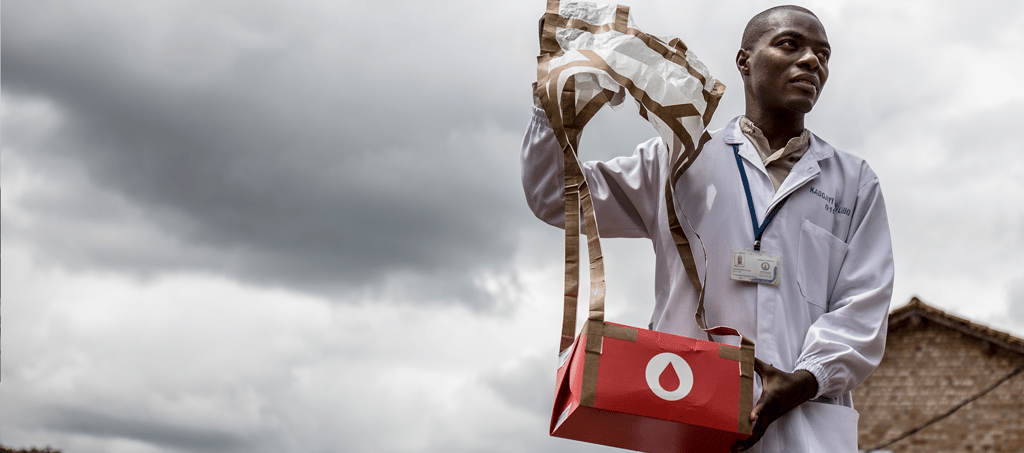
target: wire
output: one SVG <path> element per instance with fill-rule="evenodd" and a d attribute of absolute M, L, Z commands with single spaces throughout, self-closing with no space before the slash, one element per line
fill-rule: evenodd
<path fill-rule="evenodd" d="M 937 422 L 938 422 L 948 417 L 963 407 L 990 392 L 1005 382 L 1024 371 L 1024 366 L 1021 366 L 985 389 L 955 406 L 946 412 L 935 417 L 918 426 L 907 431 L 895 438 L 886 442 L 864 450 L 867 452 L 871 452 L 885 448 L 918 432 Z"/>

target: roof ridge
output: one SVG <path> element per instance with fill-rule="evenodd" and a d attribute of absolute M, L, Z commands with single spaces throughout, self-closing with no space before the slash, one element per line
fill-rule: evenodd
<path fill-rule="evenodd" d="M 969 320 L 949 313 L 926 303 L 915 296 L 907 304 L 892 311 L 889 316 L 889 332 L 903 327 L 912 319 L 924 318 L 978 339 L 1014 352 L 1024 355 L 1024 340 L 1013 335 Z"/>

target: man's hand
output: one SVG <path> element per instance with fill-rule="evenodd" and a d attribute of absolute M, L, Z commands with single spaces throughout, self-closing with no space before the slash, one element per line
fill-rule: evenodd
<path fill-rule="evenodd" d="M 755 359 L 755 370 L 762 378 L 763 389 L 761 397 L 755 405 L 750 416 L 753 424 L 752 435 L 746 439 L 735 443 L 731 451 L 735 452 L 747 450 L 759 441 L 770 424 L 804 402 L 812 398 L 817 394 L 818 384 L 813 375 L 805 370 L 798 370 L 793 373 L 787 373 L 765 363 L 759 359 Z"/>

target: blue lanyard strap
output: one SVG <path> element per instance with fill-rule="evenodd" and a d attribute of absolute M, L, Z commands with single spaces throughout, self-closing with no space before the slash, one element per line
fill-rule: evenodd
<path fill-rule="evenodd" d="M 754 247 L 754 251 L 760 251 L 760 244 L 761 238 L 765 229 L 788 199 L 786 198 L 767 214 L 762 224 L 759 227 L 756 220 L 756 214 L 748 181 L 741 158 L 739 154 L 739 145 L 733 144 L 734 153 L 745 192 L 755 238 Z"/>

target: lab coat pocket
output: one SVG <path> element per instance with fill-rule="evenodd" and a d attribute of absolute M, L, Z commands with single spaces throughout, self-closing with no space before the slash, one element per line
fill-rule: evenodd
<path fill-rule="evenodd" d="M 841 405 L 813 402 L 807 402 L 800 406 L 807 424 L 806 428 L 803 433 L 805 444 L 810 448 L 806 451 L 815 452 L 831 452 L 840 453 L 845 452 L 854 453 L 858 451 L 857 438 L 857 427 L 859 415 L 855 409 Z"/>
<path fill-rule="evenodd" d="M 819 316 L 829 310 L 832 294 L 838 275 L 839 271 L 848 248 L 847 244 L 824 229 L 805 219 L 801 226 L 799 246 L 799 265 L 797 271 L 797 281 L 801 294 L 808 303 L 816 307 L 812 309 L 812 322 Z"/>

